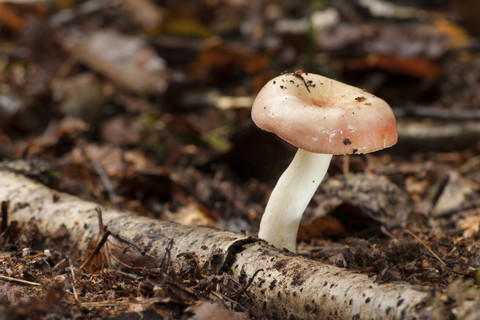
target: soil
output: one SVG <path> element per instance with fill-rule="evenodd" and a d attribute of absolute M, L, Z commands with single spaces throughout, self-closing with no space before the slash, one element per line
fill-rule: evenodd
<path fill-rule="evenodd" d="M 257 129 L 249 117 L 252 100 L 265 83 L 285 70 L 317 73 L 363 88 L 389 102 L 396 114 L 400 140 L 394 147 L 368 155 L 334 156 L 327 175 L 309 206 L 299 229 L 298 254 L 320 261 L 375 276 L 381 282 L 402 281 L 426 287 L 442 296 L 457 281 L 479 290 L 480 277 L 480 68 L 479 31 L 466 8 L 476 1 L 379 1 L 390 6 L 390 11 L 376 12 L 368 0 L 356 5 L 347 1 L 182 1 L 113 1 L 0 3 L 0 160 L 21 165 L 24 174 L 52 188 L 137 214 L 193 225 L 202 225 L 255 235 L 270 192 L 296 150 L 273 134 Z M 135 267 L 117 268 L 103 261 L 84 263 L 90 255 L 71 256 L 72 243 L 62 242 L 69 230 L 60 230 L 55 234 L 40 234 L 34 223 L 20 229 L 13 220 L 8 226 L 1 224 L 0 251 L 0 317 L 7 319 L 134 319 L 142 317 L 149 319 L 265 319 L 261 309 L 248 296 L 245 289 L 226 275 L 204 275 L 192 256 L 185 254 L 185 264 L 174 268 L 140 259 Z M 445 316 L 454 314 L 445 294 Z M 2 204 L 2 222 L 9 211 L 7 202 Z"/>

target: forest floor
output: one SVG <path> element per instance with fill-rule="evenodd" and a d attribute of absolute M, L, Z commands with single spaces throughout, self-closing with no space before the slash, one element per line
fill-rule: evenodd
<path fill-rule="evenodd" d="M 267 81 L 285 70 L 317 73 L 363 88 L 389 102 L 398 118 L 399 142 L 390 149 L 366 155 L 334 156 L 328 174 L 308 208 L 299 231 L 298 253 L 313 259 L 371 275 L 383 282 L 404 281 L 444 293 L 445 307 L 452 311 L 446 288 L 456 281 L 480 289 L 480 31 L 472 13 L 478 1 L 358 1 L 291 1 L 205 0 L 199 1 L 93 0 L 0 4 L 0 160 L 26 164 L 24 174 L 55 189 L 122 210 L 191 225 L 200 225 L 255 235 L 269 194 L 296 150 L 273 134 L 259 130 L 250 119 L 250 107 L 256 94 Z M 224 319 L 264 319 L 261 309 L 250 301 L 237 300 L 238 287 L 225 277 L 212 277 L 197 272 L 195 278 L 173 267 L 154 272 L 105 268 L 100 272 L 80 267 L 83 257 L 71 256 L 67 248 L 55 246 L 55 239 L 66 237 L 63 233 L 47 235 L 39 233 L 34 223 L 20 228 L 14 222 L 2 227 L 0 241 L 0 318 L 134 319 L 141 314 L 146 319 Z M 2 214 L 8 214 L 8 203 L 2 204 Z M 199 285 L 208 281 L 214 285 Z"/>

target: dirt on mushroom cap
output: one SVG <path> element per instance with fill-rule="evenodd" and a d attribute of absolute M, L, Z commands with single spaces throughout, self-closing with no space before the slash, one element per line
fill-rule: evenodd
<path fill-rule="evenodd" d="M 394 145 L 397 140 L 396 120 L 390 106 L 383 100 L 361 89 L 318 75 L 310 73 L 295 74 L 284 74 L 273 79 L 266 84 L 259 93 L 254 102 L 252 109 L 252 120 L 262 129 L 276 133 L 280 137 L 298 147 L 314 153 L 342 154 L 365 153 L 376 151 Z"/>

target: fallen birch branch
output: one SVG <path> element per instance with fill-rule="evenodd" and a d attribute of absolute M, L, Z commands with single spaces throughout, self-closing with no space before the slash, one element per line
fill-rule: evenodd
<path fill-rule="evenodd" d="M 372 277 L 314 261 L 300 256 L 278 250 L 257 239 L 241 234 L 204 228 L 191 227 L 120 212 L 107 208 L 102 210 L 105 224 L 111 232 L 145 247 L 148 253 L 160 261 L 169 253 L 171 263 L 175 263 L 180 253 L 195 252 L 201 265 L 208 265 L 208 271 L 215 273 L 226 272 L 245 286 L 256 273 L 253 283 L 248 288 L 249 293 L 272 319 L 324 319 L 330 316 L 341 319 L 410 319 L 428 308 L 431 301 L 429 293 L 407 284 L 379 284 Z M 51 234 L 65 226 L 69 231 L 70 239 L 76 243 L 75 251 L 79 253 L 86 249 L 88 241 L 98 233 L 98 222 L 95 208 L 97 204 L 66 194 L 54 191 L 21 175 L 0 169 L 0 201 L 9 201 L 10 212 L 9 219 L 18 221 L 21 225 L 33 219 L 43 234 Z"/>

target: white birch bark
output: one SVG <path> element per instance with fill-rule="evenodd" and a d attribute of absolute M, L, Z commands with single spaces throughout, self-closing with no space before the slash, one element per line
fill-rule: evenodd
<path fill-rule="evenodd" d="M 170 222 L 161 221 L 103 208 L 103 220 L 109 230 L 146 248 L 147 252 L 159 261 L 164 258 L 170 242 L 170 262 L 175 263 L 179 253 L 196 252 L 201 267 L 208 262 L 210 272 L 217 273 L 226 272 L 245 285 L 255 275 L 253 282 L 248 288 L 249 293 L 272 319 L 324 319 L 331 316 L 342 319 L 410 319 L 416 317 L 419 312 L 427 308 L 431 295 L 411 285 L 398 283 L 384 284 L 376 283 L 375 278 L 311 260 L 288 252 L 283 252 L 268 245 L 263 241 L 241 234 L 204 228 L 185 226 Z M 51 234 L 63 226 L 69 230 L 71 241 L 76 253 L 82 252 L 87 246 L 88 241 L 98 233 L 98 222 L 95 210 L 96 203 L 82 200 L 76 197 L 52 190 L 23 176 L 0 169 L 0 201 L 9 201 L 9 220 L 16 220 L 22 224 L 34 219 L 43 234 Z"/>

